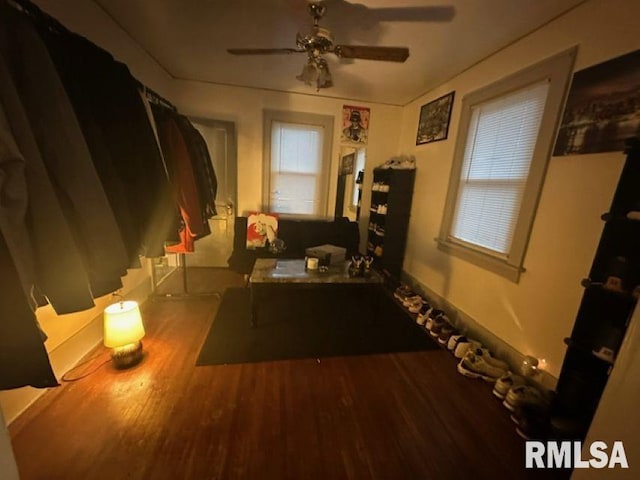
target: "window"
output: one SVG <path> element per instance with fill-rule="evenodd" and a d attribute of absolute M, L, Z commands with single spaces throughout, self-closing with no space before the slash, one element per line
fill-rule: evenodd
<path fill-rule="evenodd" d="M 463 97 L 460 126 L 441 231 L 438 239 L 440 248 L 515 281 L 523 270 L 524 256 L 560 115 L 576 51 L 575 47 L 496 83 Z"/>
<path fill-rule="evenodd" d="M 289 112 L 265 111 L 265 136 L 263 201 L 265 210 L 276 213 L 285 214 L 323 216 L 327 211 L 328 176 L 330 161 L 329 153 L 332 140 L 333 117 L 319 115 Z"/>

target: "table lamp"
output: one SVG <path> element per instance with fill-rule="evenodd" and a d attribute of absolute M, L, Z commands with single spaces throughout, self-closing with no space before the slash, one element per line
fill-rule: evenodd
<path fill-rule="evenodd" d="M 109 305 L 104 311 L 104 345 L 112 349 L 111 355 L 115 367 L 121 369 L 128 368 L 135 365 L 141 361 L 143 356 L 142 342 L 140 340 L 144 337 L 145 333 L 139 308 L 138 303 L 134 301 L 122 301 Z"/>

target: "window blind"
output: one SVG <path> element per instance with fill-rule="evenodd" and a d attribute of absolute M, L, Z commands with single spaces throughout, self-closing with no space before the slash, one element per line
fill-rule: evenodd
<path fill-rule="evenodd" d="M 322 160 L 323 130 L 321 126 L 286 123 L 274 121 L 272 125 L 270 193 L 270 208 L 271 212 L 316 215 L 320 214 L 324 200 L 324 193 L 322 187 L 322 181 L 325 174 Z"/>
<path fill-rule="evenodd" d="M 454 240 L 470 244 L 495 255 L 506 257 L 510 249 L 526 184 L 550 83 L 546 80 L 471 107 L 471 116 L 463 160 L 455 210 L 450 236 Z"/>

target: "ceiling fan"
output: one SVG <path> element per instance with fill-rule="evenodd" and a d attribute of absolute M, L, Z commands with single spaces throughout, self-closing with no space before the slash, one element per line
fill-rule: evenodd
<path fill-rule="evenodd" d="M 295 78 L 309 85 L 315 85 L 317 90 L 333 86 L 332 78 L 326 61 L 321 55 L 328 53 L 334 53 L 338 58 L 353 59 L 362 59 L 382 61 L 403 62 L 409 57 L 409 49 L 405 47 L 348 45 L 335 44 L 330 30 L 319 25 L 320 21 L 326 12 L 326 6 L 323 0 L 311 0 L 308 4 L 308 11 L 313 19 L 313 26 L 307 34 L 298 33 L 296 37 L 296 48 L 241 48 L 227 49 L 228 53 L 235 55 L 261 55 L 307 53 L 307 61 L 301 74 Z"/>

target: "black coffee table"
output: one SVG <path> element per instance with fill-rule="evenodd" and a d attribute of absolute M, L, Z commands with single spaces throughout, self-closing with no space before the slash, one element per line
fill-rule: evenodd
<path fill-rule="evenodd" d="M 282 259 L 260 258 L 256 261 L 249 279 L 251 296 L 252 316 L 251 320 L 252 326 L 256 326 L 259 319 L 261 307 L 273 294 L 285 292 L 295 295 L 295 290 L 300 288 L 327 289 L 344 286 L 358 292 L 371 307 L 374 314 L 377 310 L 377 303 L 382 294 L 381 289 L 385 279 L 375 270 L 371 270 L 369 275 L 353 277 L 349 276 L 348 270 L 349 262 L 330 266 L 327 272 L 305 270 L 305 259 Z"/>

